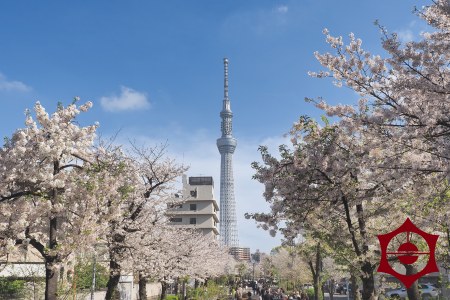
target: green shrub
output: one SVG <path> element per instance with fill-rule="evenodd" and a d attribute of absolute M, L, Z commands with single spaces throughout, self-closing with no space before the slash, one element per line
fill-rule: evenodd
<path fill-rule="evenodd" d="M 174 295 L 166 295 L 165 300 L 178 300 L 178 296 Z"/>
<path fill-rule="evenodd" d="M 307 293 L 309 299 L 314 299 L 315 294 L 314 289 L 315 288 L 309 288 L 304 291 Z"/>
<path fill-rule="evenodd" d="M 208 281 L 207 288 L 204 286 L 199 287 L 195 289 L 188 289 L 188 297 L 191 298 L 195 300 L 203 300 L 220 299 L 220 300 L 224 299 L 228 299 L 228 287 L 219 285 L 215 283 L 211 280 L 212 281 Z"/>
<path fill-rule="evenodd" d="M 25 283 L 27 283 L 23 280 L 19 280 L 11 278 L 0 278 L 0 288 L 1 294 L 18 295 L 22 295 L 25 291 Z"/>
<path fill-rule="evenodd" d="M 79 262 L 75 267 L 75 277 L 77 289 L 90 289 L 92 285 L 93 266 L 93 262 Z M 107 268 L 97 263 L 96 266 L 96 283 L 95 290 L 101 289 L 106 287 L 109 277 Z"/>

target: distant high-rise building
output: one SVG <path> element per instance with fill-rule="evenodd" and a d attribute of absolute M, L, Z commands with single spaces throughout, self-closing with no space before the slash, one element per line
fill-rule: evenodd
<path fill-rule="evenodd" d="M 229 254 L 233 256 L 237 261 L 251 261 L 251 259 L 250 248 L 246 247 L 231 247 L 229 250 Z"/>
<path fill-rule="evenodd" d="M 170 218 L 170 222 L 172 225 L 179 226 L 186 228 L 193 228 L 199 230 L 204 234 L 216 238 L 218 233 L 217 226 L 219 220 L 217 216 L 218 205 L 214 197 L 214 187 L 213 178 L 208 176 L 194 177 L 188 177 L 184 174 L 182 177 L 183 190 L 182 194 L 186 201 L 169 209 L 167 213 Z"/>
<path fill-rule="evenodd" d="M 220 190 L 220 239 L 222 244 L 229 247 L 239 247 L 239 243 L 237 227 L 236 208 L 234 193 L 234 185 L 232 159 L 237 143 L 236 139 L 232 135 L 232 119 L 233 115 L 230 106 L 230 100 L 228 94 L 228 59 L 224 57 L 224 95 L 222 111 L 220 112 L 221 122 L 221 131 L 222 135 L 217 141 L 217 146 L 221 156 Z"/>

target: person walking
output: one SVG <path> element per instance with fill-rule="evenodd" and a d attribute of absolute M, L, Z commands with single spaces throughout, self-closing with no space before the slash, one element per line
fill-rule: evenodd
<path fill-rule="evenodd" d="M 236 300 L 242 300 L 243 296 L 243 290 L 242 286 L 239 286 L 239 287 L 236 292 Z"/>
<path fill-rule="evenodd" d="M 271 293 L 271 289 L 269 288 L 266 290 L 265 290 L 263 298 L 263 300 L 273 300 L 272 294 Z"/>

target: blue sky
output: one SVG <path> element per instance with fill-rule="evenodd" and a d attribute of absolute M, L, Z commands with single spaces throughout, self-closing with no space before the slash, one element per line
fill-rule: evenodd
<path fill-rule="evenodd" d="M 403 40 L 415 39 L 426 26 L 412 12 L 413 7 L 430 3 L 421 1 L 291 0 L 247 0 L 243 1 L 191 0 L 146 1 L 142 0 L 44 1 L 1 1 L 0 9 L 0 136 L 10 136 L 15 129 L 23 126 L 25 108 L 31 108 L 38 99 L 51 112 L 59 100 L 68 104 L 75 95 L 94 102 L 94 109 L 80 120 L 81 125 L 100 121 L 100 133 L 107 137 L 120 130 L 119 141 L 125 142 L 130 138 L 149 145 L 167 141 L 169 154 L 192 168 L 187 175 L 213 175 L 216 183 L 216 196 L 218 200 L 220 156 L 214 143 L 220 134 L 220 112 L 223 95 L 223 56 L 230 59 L 230 96 L 234 119 L 234 134 L 238 141 L 235 157 L 235 181 L 241 245 L 268 252 L 280 242 L 255 226 L 253 222 L 243 218 L 243 212 L 268 210 L 261 195 L 263 187 L 252 179 L 251 162 L 260 159 L 256 148 L 263 143 L 275 150 L 277 145 L 287 141 L 283 136 L 302 113 L 317 117 L 321 113 L 303 101 L 304 97 L 322 96 L 333 102 L 347 103 L 356 100 L 355 95 L 346 88 L 337 89 L 328 81 L 308 77 L 307 72 L 321 70 L 312 53 L 329 51 L 321 30 L 328 28 L 333 35 L 347 35 L 352 32 L 363 40 L 363 46 L 375 53 L 381 53 L 379 29 L 372 23 L 377 19 L 391 31 L 396 31 Z"/>

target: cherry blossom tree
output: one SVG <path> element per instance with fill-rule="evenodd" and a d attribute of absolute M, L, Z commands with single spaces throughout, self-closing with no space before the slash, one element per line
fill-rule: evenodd
<path fill-rule="evenodd" d="M 325 126 L 321 126 L 316 122 L 307 117 L 301 117 L 291 130 L 293 150 L 281 145 L 279 159 L 269 154 L 266 147 L 261 148 L 263 164 L 254 162 L 253 166 L 256 170 L 255 178 L 265 185 L 266 189 L 264 195 L 271 206 L 271 213 L 260 213 L 249 215 L 262 223 L 263 228 L 270 229 L 273 234 L 279 229 L 288 240 L 295 239 L 301 231 L 305 231 L 314 239 L 338 251 L 342 256 L 358 273 L 363 282 L 363 298 L 368 299 L 375 294 L 375 290 L 373 274 L 378 260 L 375 252 L 376 236 L 390 222 L 382 222 L 387 212 L 396 219 L 394 211 L 390 211 L 395 199 L 399 199 L 413 184 L 407 177 L 395 177 L 397 174 L 388 170 L 371 168 L 378 159 L 366 145 L 366 132 L 348 128 L 340 124 L 330 124 L 325 120 Z"/>
<path fill-rule="evenodd" d="M 314 293 L 314 300 L 318 300 L 323 298 L 323 288 L 322 290 L 323 272 L 322 268 L 323 262 L 322 255 L 323 255 L 321 246 L 320 242 L 316 242 L 313 247 L 306 245 L 301 245 L 300 252 L 303 256 L 305 261 L 306 261 L 313 279 Z"/>
<path fill-rule="evenodd" d="M 216 239 L 209 235 L 205 235 L 193 229 L 180 228 L 176 226 L 165 224 L 166 225 L 156 227 L 149 231 L 142 234 L 138 246 L 133 254 L 134 270 L 139 273 L 140 283 L 140 293 L 141 297 L 146 297 L 141 291 L 149 277 L 162 283 L 162 287 L 161 300 L 165 297 L 168 282 L 177 278 L 189 277 L 199 280 L 203 280 L 225 274 L 228 263 L 231 258 L 225 249 L 220 247 Z"/>
<path fill-rule="evenodd" d="M 341 117 L 342 121 L 341 125 L 351 128 L 364 128 L 371 136 L 367 145 L 377 151 L 380 160 L 376 166 L 380 168 L 419 172 L 433 175 L 435 186 L 443 186 L 442 182 L 448 178 L 449 170 L 449 108 L 448 101 L 450 73 L 448 66 L 450 57 L 448 51 L 449 44 L 450 4 L 445 0 L 438 0 L 416 12 L 429 26 L 430 32 L 422 33 L 420 40 L 401 43 L 396 34 L 389 35 L 386 29 L 381 27 L 383 35 L 382 44 L 388 55 L 386 58 L 372 54 L 362 48 L 362 41 L 350 33 L 349 42 L 346 46 L 342 37 L 332 37 L 327 30 L 324 31 L 327 41 L 334 50 L 334 53 L 315 54 L 318 60 L 327 70 L 310 74 L 317 77 L 333 77 L 337 86 L 345 85 L 361 96 L 357 106 L 345 105 L 331 106 L 321 99 L 311 100 L 329 115 Z M 430 193 L 430 189 L 421 189 L 416 194 Z"/>
<path fill-rule="evenodd" d="M 158 225 L 168 221 L 165 215 L 166 209 L 176 201 L 172 196 L 174 180 L 187 169 L 179 165 L 173 160 L 165 156 L 165 146 L 150 148 L 141 148 L 133 144 L 129 155 L 123 160 L 130 163 L 123 164 L 127 168 L 120 173 L 124 175 L 120 180 L 123 192 L 121 206 L 109 208 L 121 211 L 109 220 L 109 231 L 106 237 L 110 263 L 110 276 L 107 286 L 107 291 L 105 299 L 111 299 L 117 287 L 122 272 L 133 272 L 133 252 L 139 252 L 140 239 L 144 238 L 144 233 L 153 236 L 151 232 L 153 229 L 158 230 Z"/>
<path fill-rule="evenodd" d="M 271 256 L 271 262 L 272 266 L 280 277 L 286 280 L 289 280 L 295 285 L 296 282 L 301 283 L 307 283 L 312 282 L 312 276 L 310 275 L 308 261 L 304 259 L 305 257 L 299 253 L 297 246 L 284 246 L 282 247 L 278 247 L 273 250 Z"/>
<path fill-rule="evenodd" d="M 342 265 L 339 265 L 331 256 L 327 256 L 322 259 L 323 265 L 323 269 L 325 280 L 327 283 L 329 294 L 330 300 L 334 300 L 334 294 L 336 291 L 336 285 L 340 280 L 344 278 L 348 278 L 348 271 L 344 269 Z M 326 252 L 330 253 L 329 251 Z"/>
<path fill-rule="evenodd" d="M 26 127 L 15 132 L 11 139 L 7 139 L 0 151 L 0 203 L 1 207 L 0 222 L 0 242 L 3 253 L 11 252 L 16 244 L 24 248 L 33 247 L 40 253 L 46 265 L 46 279 L 45 300 L 56 299 L 58 274 L 60 267 L 69 260 L 74 252 L 82 251 L 89 247 L 104 230 L 110 215 L 104 204 L 108 201 L 112 203 L 120 198 L 120 193 L 116 188 L 116 183 L 111 175 L 96 158 L 96 149 L 94 145 L 95 132 L 98 125 L 82 127 L 77 124 L 76 117 L 82 112 L 87 112 L 92 105 L 91 101 L 79 106 L 75 102 L 64 108 L 61 104 L 55 113 L 49 115 L 38 101 L 34 107 L 36 119 L 28 112 L 25 120 Z"/>
<path fill-rule="evenodd" d="M 180 267 L 175 262 L 172 266 L 177 273 L 185 274 L 189 269 L 189 275 L 201 278 L 215 275 L 218 269 L 211 267 L 213 259 L 219 264 L 223 253 L 212 240 L 207 243 L 205 239 L 192 233 L 175 232 L 167 226 L 166 209 L 174 203 L 172 182 L 187 169 L 165 156 L 165 147 L 139 148 L 133 145 L 130 154 L 126 154 L 121 148 L 94 142 L 97 125 L 81 127 L 75 122 L 77 114 L 87 111 L 93 104 L 89 102 L 79 107 L 74 103 L 66 107 L 59 105 L 55 114 L 49 115 L 39 102 L 35 104 L 36 120 L 27 112 L 26 128 L 18 130 L 11 139 L 7 139 L 0 152 L 0 203 L 2 210 L 0 217 L 0 252 L 6 256 L 18 245 L 23 248 L 34 247 L 42 256 L 46 265 L 46 299 L 57 299 L 58 272 L 62 266 L 70 260 L 74 252 L 94 251 L 98 243 L 107 245 L 110 262 L 110 274 L 106 299 L 111 299 L 121 274 L 133 271 L 137 261 L 132 259 L 140 256 L 140 261 L 149 255 L 142 250 L 151 250 L 143 244 L 156 245 L 162 250 L 165 245 L 158 244 L 158 233 L 166 238 L 164 242 L 177 239 L 182 236 L 186 239 L 186 252 L 180 256 L 184 262 L 188 256 L 196 264 Z M 201 264 L 199 258 L 191 253 L 203 255 Z M 173 249 L 182 249 L 183 245 L 177 244 Z M 141 273 L 148 270 L 138 268 Z"/>
<path fill-rule="evenodd" d="M 296 234 L 300 228 L 307 228 L 320 236 L 321 240 L 338 241 L 346 235 L 352 246 L 352 252 L 345 255 L 351 262 L 355 259 L 360 262 L 363 284 L 363 299 L 368 299 L 373 293 L 373 272 L 376 261 L 370 248 L 375 232 L 388 227 L 376 217 L 388 212 L 392 223 L 401 215 L 408 211 L 408 197 L 414 199 L 415 203 L 429 203 L 448 190 L 449 158 L 449 129 L 448 80 L 450 5 L 448 1 L 439 0 L 417 12 L 430 26 L 432 32 L 422 34 L 421 39 L 402 44 L 395 34 L 391 35 L 381 26 L 383 36 L 382 43 L 388 54 L 387 58 L 375 55 L 363 49 L 361 40 L 350 34 L 348 46 L 344 44 L 343 38 L 331 36 L 327 30 L 323 31 L 334 53 L 315 54 L 326 70 L 310 75 L 321 78 L 333 77 L 335 86 L 345 85 L 361 96 L 357 105 L 330 105 L 322 99 L 308 99 L 330 116 L 339 118 L 335 125 L 326 124 L 323 128 L 303 117 L 293 128 L 293 152 L 284 147 L 280 149 L 281 159 L 276 159 L 268 153 L 266 148 L 262 148 L 264 166 L 256 164 L 256 178 L 266 185 L 266 198 L 272 205 L 272 213 L 252 215 L 267 228 L 278 229 L 280 219 L 286 221 L 286 228 L 282 228 L 283 233 L 288 236 Z M 437 215 L 443 218 L 442 209 Z"/>
<path fill-rule="evenodd" d="M 370 53 L 362 48 L 362 41 L 351 34 L 349 44 L 345 45 L 342 37 L 333 37 L 325 30 L 327 41 L 334 50 L 334 54 L 327 53 L 323 54 L 316 53 L 316 57 L 327 71 L 311 74 L 317 77 L 333 77 L 337 86 L 345 85 L 361 96 L 357 107 L 343 105 L 331 106 L 321 99 L 312 101 L 331 116 L 341 117 L 341 127 L 364 129 L 371 137 L 365 144 L 374 150 L 380 159 L 373 162 L 373 168 L 383 169 L 415 181 L 409 194 L 415 201 L 413 205 L 403 206 L 409 214 L 417 217 L 416 222 L 431 229 L 436 228 L 435 224 L 447 224 L 445 213 L 448 209 L 448 201 L 442 201 L 448 190 L 449 162 L 449 73 L 449 46 L 450 2 L 443 0 L 438 0 L 416 12 L 429 26 L 429 32 L 422 33 L 418 40 L 401 43 L 396 34 L 389 35 L 386 29 L 380 26 L 383 35 L 382 44 L 388 55 L 384 58 Z M 425 211 L 436 206 L 440 207 L 431 218 Z M 427 184 L 422 184 L 425 175 Z M 446 228 L 440 228 L 444 233 Z"/>

